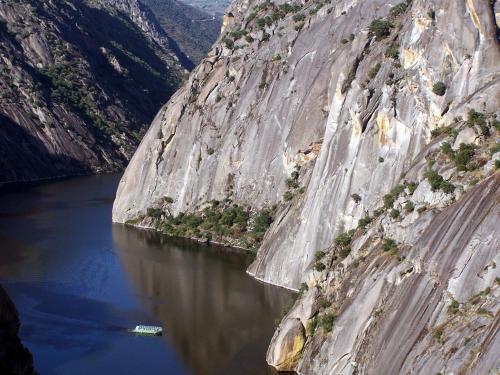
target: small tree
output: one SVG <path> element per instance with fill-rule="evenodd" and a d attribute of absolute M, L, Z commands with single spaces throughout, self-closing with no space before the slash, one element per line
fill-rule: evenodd
<path fill-rule="evenodd" d="M 355 193 L 351 195 L 351 197 L 356 204 L 357 204 L 362 200 L 361 196 Z"/>
<path fill-rule="evenodd" d="M 439 81 L 434 84 L 432 90 L 434 93 L 435 94 L 439 96 L 443 96 L 445 94 L 446 90 L 446 86 L 443 82 Z"/>
<path fill-rule="evenodd" d="M 390 31 L 392 27 L 392 23 L 387 20 L 378 18 L 373 21 L 372 22 L 369 27 L 369 31 L 374 34 L 377 40 L 381 40 L 385 38 L 390 35 Z"/>

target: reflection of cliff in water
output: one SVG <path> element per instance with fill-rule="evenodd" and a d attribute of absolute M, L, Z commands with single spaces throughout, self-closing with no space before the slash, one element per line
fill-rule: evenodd
<path fill-rule="evenodd" d="M 161 236 L 154 232 L 113 225 L 113 237 L 120 254 L 120 258 L 129 277 L 138 293 L 149 306 L 156 317 L 163 323 L 167 338 L 176 349 L 188 367 L 198 374 L 224 373 L 231 374 L 263 374 L 272 372 L 265 364 L 265 353 L 274 329 L 274 321 L 292 299 L 292 294 L 285 290 L 258 283 L 244 272 L 251 259 L 247 256 L 222 247 L 209 247 L 188 241 L 174 240 Z"/>

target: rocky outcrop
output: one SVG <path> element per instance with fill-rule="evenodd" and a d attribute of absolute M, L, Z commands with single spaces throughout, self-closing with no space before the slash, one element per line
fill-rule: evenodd
<path fill-rule="evenodd" d="M 90 1 L 32 1 L 0 2 L 0 183 L 41 179 L 65 175 L 106 172 L 120 170 L 125 166 L 139 142 L 147 126 L 162 103 L 168 99 L 180 84 L 182 75 L 186 73 L 175 50 L 141 6 L 135 0 L 115 2 L 110 0 Z"/>
<path fill-rule="evenodd" d="M 350 246 L 350 253 L 343 259 L 339 249 L 331 248 L 320 262 L 326 266 L 324 271 L 313 270 L 307 279 L 309 288 L 300 298 L 277 330 L 268 353 L 268 362 L 278 368 L 272 352 L 278 350 L 298 356 L 281 343 L 280 336 L 294 333 L 288 329 L 289 322 L 301 321 L 309 329 L 299 364 L 292 368 L 302 374 L 342 374 L 357 373 L 370 374 L 425 373 L 495 373 L 500 367 L 498 347 L 498 316 L 500 308 L 500 272 L 496 266 L 500 258 L 500 236 L 494 227 L 500 218 L 500 175 L 496 173 L 463 195 L 461 199 L 442 210 L 428 201 L 430 208 L 422 213 L 408 214 L 401 222 L 381 216 L 364 232 L 359 228 Z M 390 249 L 386 243 L 398 237 Z M 331 320 L 329 327 L 324 322 L 329 316 Z M 406 197 L 408 203 L 414 197 Z M 304 311 L 303 305 L 311 307 Z"/>
<path fill-rule="evenodd" d="M 122 179 L 114 207 L 114 220 L 120 222 L 134 219 L 153 207 L 167 210 L 174 215 L 191 210 L 204 202 L 229 198 L 239 204 L 259 209 L 283 203 L 249 272 L 263 281 L 297 289 L 317 250 L 328 247 L 337 234 L 354 226 L 367 212 L 375 209 L 382 196 L 392 188 L 428 143 L 432 129 L 450 124 L 473 108 L 489 113 L 497 111 L 500 106 L 498 61 L 500 54 L 492 5 L 482 1 L 463 1 L 451 7 L 449 1 L 414 1 L 407 7 L 375 0 L 361 2 L 345 0 L 330 4 L 309 2 L 277 6 L 270 2 L 234 2 L 229 9 L 225 33 L 209 55 L 198 67 L 184 86 L 158 114 Z M 296 188 L 289 188 L 287 182 L 294 171 L 299 171 Z M 358 203 L 352 200 L 353 193 L 362 198 Z M 165 196 L 172 197 L 173 203 L 164 203 Z"/>
<path fill-rule="evenodd" d="M 22 344 L 18 336 L 19 327 L 20 325 L 18 313 L 13 303 L 3 288 L 0 286 L 0 374 L 23 375 L 28 375 L 35 374 L 32 355 Z"/>

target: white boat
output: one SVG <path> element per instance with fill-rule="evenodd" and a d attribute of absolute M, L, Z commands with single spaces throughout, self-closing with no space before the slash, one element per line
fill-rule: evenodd
<path fill-rule="evenodd" d="M 162 327 L 156 326 L 137 325 L 131 332 L 139 334 L 148 335 L 162 335 L 162 331 L 163 331 Z"/>

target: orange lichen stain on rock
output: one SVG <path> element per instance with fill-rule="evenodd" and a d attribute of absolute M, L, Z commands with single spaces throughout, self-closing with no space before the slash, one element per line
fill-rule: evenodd
<path fill-rule="evenodd" d="M 390 125 L 390 121 L 386 114 L 383 112 L 379 112 L 376 119 L 376 122 L 378 126 L 378 136 L 379 144 L 384 145 L 388 143 L 388 138 L 387 136 L 389 131 Z"/>
<path fill-rule="evenodd" d="M 350 111 L 351 122 L 350 120 L 350 122 L 352 127 L 353 135 L 355 138 L 359 138 L 361 136 L 362 132 L 362 126 L 358 116 L 354 112 Z"/>
<path fill-rule="evenodd" d="M 477 28 L 481 35 L 484 35 L 479 18 L 474 6 L 473 0 L 467 0 L 467 6 L 473 22 L 476 28 Z"/>

